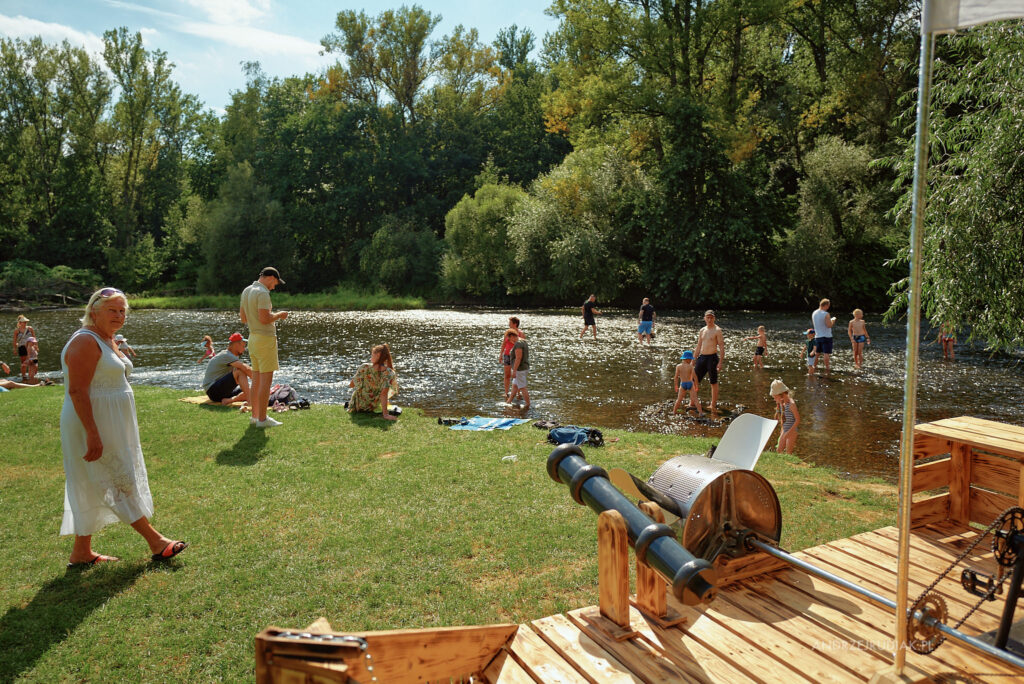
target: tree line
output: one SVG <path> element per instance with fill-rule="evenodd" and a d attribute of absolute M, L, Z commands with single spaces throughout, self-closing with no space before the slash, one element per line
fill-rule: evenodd
<path fill-rule="evenodd" d="M 276 264 L 298 290 L 325 291 L 340 283 L 401 294 L 486 302 L 571 303 L 593 291 L 605 302 L 651 296 L 663 306 L 788 307 L 829 296 L 840 305 L 885 309 L 903 287 L 918 42 L 918 5 L 906 0 L 555 0 L 549 10 L 560 22 L 539 44 L 532 32 L 510 25 L 490 43 L 462 25 L 438 38 L 439 16 L 414 5 L 377 14 L 343 10 L 321 44 L 339 60 L 322 73 L 270 78 L 256 62 L 244 65 L 247 83 L 218 117 L 173 81 L 173 63 L 123 28 L 106 32 L 101 59 L 69 44 L 0 39 L 0 261 L 26 258 L 93 272 L 134 291 L 170 289 L 233 293 L 264 263 Z M 1013 58 L 1020 22 L 1006 22 L 942 40 L 936 77 L 939 118 L 932 185 L 957 208 L 930 219 L 929 317 L 979 327 L 978 294 L 946 295 L 950 250 L 960 248 L 982 274 L 993 259 L 1019 257 L 1019 241 L 979 259 L 955 228 L 984 219 L 986 233 L 1013 226 L 1022 180 L 1009 141 L 1021 102 L 997 83 L 1018 81 L 1024 67 Z M 982 176 L 999 171 L 1002 182 L 980 180 L 956 203 L 954 182 L 973 164 Z M 981 209 L 994 193 L 1001 208 Z"/>

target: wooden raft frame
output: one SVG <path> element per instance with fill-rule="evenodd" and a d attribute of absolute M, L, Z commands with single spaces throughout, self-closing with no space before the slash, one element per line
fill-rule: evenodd
<path fill-rule="evenodd" d="M 913 501 L 911 509 L 911 525 L 915 527 L 931 523 L 949 521 L 965 526 L 974 523 L 987 526 L 1009 506 L 1024 506 L 1024 428 L 992 421 L 965 416 L 916 425 L 914 432 L 913 454 L 915 462 L 911 491 L 916 495 L 937 490 L 942 492 Z"/>

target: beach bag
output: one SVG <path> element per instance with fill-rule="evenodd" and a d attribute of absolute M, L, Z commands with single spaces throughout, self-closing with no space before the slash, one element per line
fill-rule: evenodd
<path fill-rule="evenodd" d="M 549 431 L 547 439 L 550 442 L 557 445 L 564 444 L 602 446 L 604 442 L 602 433 L 598 430 L 593 428 L 584 428 L 570 425 L 553 428 Z"/>
<path fill-rule="evenodd" d="M 285 384 L 274 384 L 271 389 L 267 405 L 272 407 L 275 403 L 279 403 L 283 405 L 287 405 L 298 400 L 297 392 L 289 385 Z"/>

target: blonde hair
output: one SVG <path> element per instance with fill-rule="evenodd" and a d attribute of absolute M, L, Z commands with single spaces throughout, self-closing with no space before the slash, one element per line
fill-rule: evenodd
<path fill-rule="evenodd" d="M 372 348 L 371 352 L 371 356 L 376 353 L 380 352 L 379 362 L 394 370 L 393 362 L 389 346 L 386 342 L 385 344 L 378 345 Z"/>
<path fill-rule="evenodd" d="M 863 311 L 858 308 L 853 310 L 852 314 L 856 317 L 863 317 Z"/>
<path fill-rule="evenodd" d="M 96 324 L 93 318 L 93 311 L 101 307 L 107 300 L 119 297 L 125 300 L 125 313 L 127 314 L 129 307 L 126 295 L 118 289 L 110 287 L 104 287 L 94 292 L 91 296 L 85 308 L 84 314 L 80 321 L 83 326 L 88 326 Z"/>
<path fill-rule="evenodd" d="M 830 305 L 830 301 L 828 298 L 824 298 L 820 300 L 819 306 Z"/>

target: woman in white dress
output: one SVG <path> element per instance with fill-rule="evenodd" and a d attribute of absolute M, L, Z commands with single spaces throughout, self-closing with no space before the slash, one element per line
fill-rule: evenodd
<path fill-rule="evenodd" d="M 188 547 L 187 543 L 170 539 L 157 531 L 148 520 L 154 512 L 140 443 L 133 392 L 127 378 L 133 367 L 131 361 L 118 350 L 113 336 L 124 325 L 128 308 L 125 294 L 114 288 L 105 288 L 93 293 L 87 305 L 81 328 L 72 335 L 61 354 L 66 390 L 60 423 L 63 457 L 66 479 L 64 514 L 60 533 L 76 535 L 68 567 L 83 567 L 120 559 L 93 552 L 91 544 L 92 535 L 108 524 L 120 520 L 131 525 L 148 543 L 154 562 L 170 559 Z"/>

